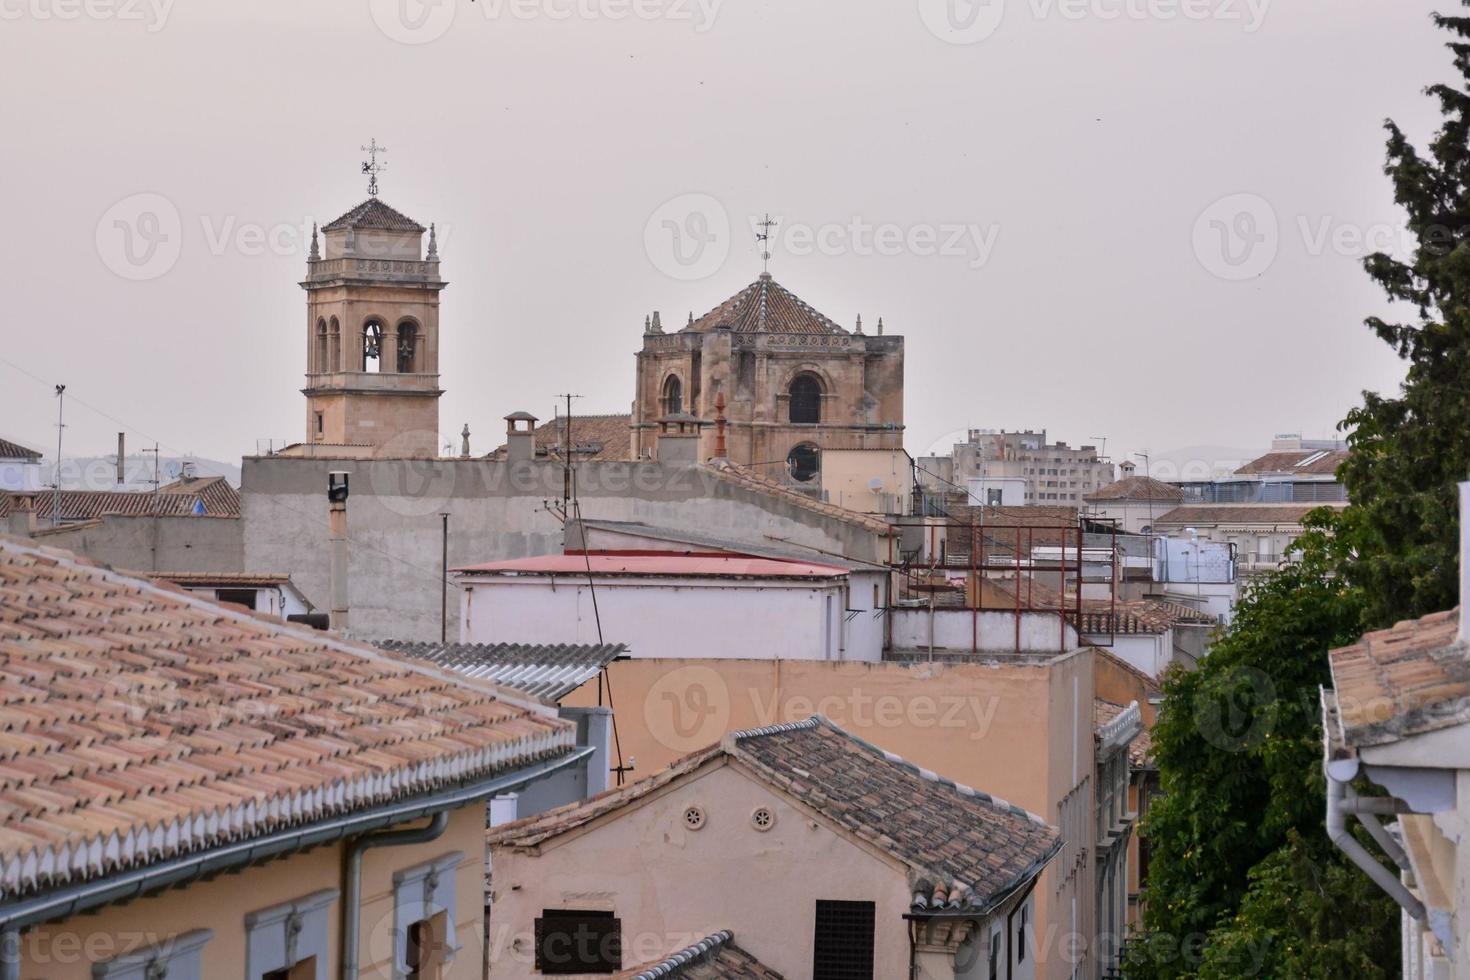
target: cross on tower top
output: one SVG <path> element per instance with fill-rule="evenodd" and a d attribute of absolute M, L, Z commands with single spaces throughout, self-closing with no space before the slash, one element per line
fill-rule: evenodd
<path fill-rule="evenodd" d="M 762 221 L 757 223 L 757 227 L 762 228 L 762 232 L 757 233 L 756 240 L 765 244 L 762 250 L 763 275 L 768 275 L 769 261 L 771 257 L 770 244 L 771 230 L 778 223 L 767 213 Z"/>
<path fill-rule="evenodd" d="M 387 148 L 377 144 L 374 137 L 369 145 L 360 147 L 362 151 L 369 153 L 370 159 L 362 163 L 362 173 L 369 175 L 368 194 L 372 197 L 378 197 L 378 174 L 388 169 L 386 163 L 378 163 L 377 158 L 377 153 L 387 153 Z"/>

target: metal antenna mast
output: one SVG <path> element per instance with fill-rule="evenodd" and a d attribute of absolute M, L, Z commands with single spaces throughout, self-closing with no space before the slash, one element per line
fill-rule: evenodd
<path fill-rule="evenodd" d="M 771 229 L 777 224 L 767 212 L 764 218 L 757 226 L 765 230 L 755 236 L 757 241 L 763 243 L 762 255 L 763 269 L 763 275 L 768 275 L 769 261 L 772 256 L 770 248 Z"/>
<path fill-rule="evenodd" d="M 360 147 L 362 151 L 369 153 L 369 160 L 362 163 L 362 173 L 369 176 L 368 191 L 370 197 L 376 198 L 378 194 L 378 174 L 387 170 L 387 163 L 378 163 L 377 158 L 378 153 L 387 153 L 387 148 L 377 144 L 374 137 L 369 145 Z"/>
<path fill-rule="evenodd" d="M 55 387 L 55 393 L 58 399 L 58 445 L 53 493 L 53 504 L 52 523 L 53 527 L 59 526 L 61 519 L 61 484 L 62 444 L 65 426 L 64 421 L 64 393 L 66 389 L 66 385 L 58 383 Z"/>

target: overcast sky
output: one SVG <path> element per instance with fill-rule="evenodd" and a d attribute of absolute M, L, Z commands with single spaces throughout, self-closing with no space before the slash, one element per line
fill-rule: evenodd
<path fill-rule="evenodd" d="M 1106 435 L 1109 455 L 1193 445 L 1263 446 L 1276 431 L 1327 436 L 1363 388 L 1392 389 L 1403 375 L 1398 361 L 1361 323 L 1385 306 L 1358 259 L 1402 234 L 1383 166 L 1382 119 L 1392 116 L 1421 141 L 1437 123 L 1423 86 L 1453 73 L 1429 14 L 1446 0 L 811 0 L 267 0 L 0 0 L 0 180 L 5 341 L 0 347 L 0 434 L 54 452 L 55 382 L 68 384 L 67 455 L 109 452 L 119 428 L 168 450 L 226 459 L 304 437 L 304 228 L 332 219 L 366 196 L 359 147 L 373 137 L 388 147 L 380 197 L 423 223 L 438 222 L 444 275 L 441 428 L 452 435 L 469 422 L 477 452 L 497 446 L 505 414 L 522 408 L 549 418 L 558 393 L 578 392 L 577 412 L 627 412 L 645 314 L 658 309 L 671 329 L 714 306 L 760 273 L 753 217 L 779 215 L 771 273 L 814 306 L 850 328 L 857 315 L 907 337 L 907 447 L 917 455 L 963 427 L 1041 427 L 1074 444 Z"/>

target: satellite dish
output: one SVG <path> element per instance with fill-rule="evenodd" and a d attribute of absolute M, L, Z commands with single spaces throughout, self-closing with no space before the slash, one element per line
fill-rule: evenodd
<path fill-rule="evenodd" d="M 875 493 L 883 491 L 884 486 L 884 482 L 881 478 L 875 477 L 868 482 L 868 489 Z"/>

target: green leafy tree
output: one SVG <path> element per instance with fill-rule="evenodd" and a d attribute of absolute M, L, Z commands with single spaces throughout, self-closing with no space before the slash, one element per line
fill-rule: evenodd
<path fill-rule="evenodd" d="M 1445 120 L 1423 156 L 1392 121 L 1387 122 L 1388 148 L 1386 171 L 1418 245 L 1405 261 L 1379 252 L 1365 259 L 1365 268 L 1396 304 L 1404 304 L 1411 315 L 1396 323 L 1369 317 L 1367 325 L 1407 362 L 1406 380 L 1396 398 L 1365 391 L 1362 405 L 1352 410 L 1343 423 L 1352 453 L 1340 473 L 1352 503 L 1343 515 L 1341 532 L 1354 553 L 1340 571 L 1365 594 L 1365 625 L 1376 628 L 1454 606 L 1457 601 L 1458 481 L 1470 477 L 1470 241 L 1470 17 L 1435 16 L 1435 24 L 1448 31 L 1460 84 L 1435 84 L 1427 90 L 1440 104 Z"/>
<path fill-rule="evenodd" d="M 1325 793 L 1320 770 L 1318 687 L 1329 680 L 1327 651 L 1356 640 L 1362 615 L 1355 591 L 1335 575 L 1329 523 L 1302 540 L 1302 559 L 1257 582 L 1236 608 L 1233 621 L 1195 671 L 1172 670 L 1163 681 L 1164 704 L 1151 735 L 1163 793 L 1154 801 L 1145 830 L 1152 848 L 1143 933 L 1131 946 L 1129 977 L 1197 977 L 1205 950 L 1229 937 L 1223 935 L 1251 888 L 1251 870 L 1300 836 L 1321 838 Z M 1390 913 L 1384 920 L 1390 930 L 1397 922 Z"/>

